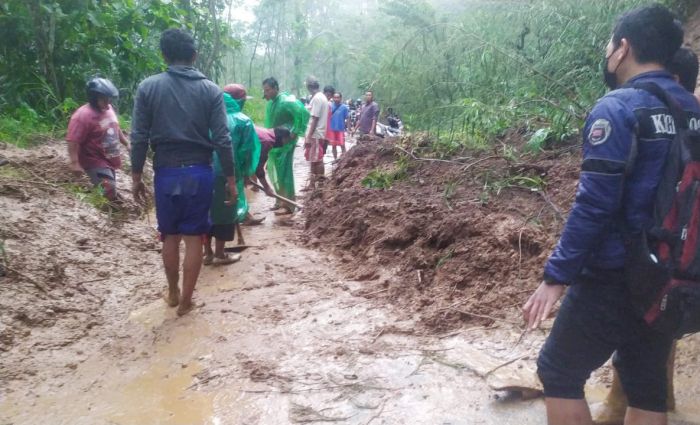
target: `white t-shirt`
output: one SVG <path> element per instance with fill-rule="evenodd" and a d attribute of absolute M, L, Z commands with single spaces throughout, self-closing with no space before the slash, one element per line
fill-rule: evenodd
<path fill-rule="evenodd" d="M 316 129 L 314 133 L 311 137 L 318 139 L 325 139 L 328 120 L 329 106 L 328 98 L 321 92 L 317 92 L 312 98 L 310 102 L 310 113 L 312 117 L 319 117 Z M 309 125 L 312 123 L 309 120 Z"/>

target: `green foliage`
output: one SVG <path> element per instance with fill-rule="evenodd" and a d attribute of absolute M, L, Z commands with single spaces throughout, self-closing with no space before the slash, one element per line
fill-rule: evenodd
<path fill-rule="evenodd" d="M 391 168 L 387 169 L 378 168 L 370 171 L 366 177 L 362 179 L 361 183 L 364 187 L 372 189 L 389 189 L 393 186 L 395 182 L 405 179 L 408 175 L 407 171 L 408 171 L 409 162 L 406 156 L 401 156 Z"/>
<path fill-rule="evenodd" d="M 15 109 L 11 115 L 0 115 L 0 141 L 9 143 L 23 148 L 27 148 L 34 145 L 39 141 L 50 137 L 55 134 L 55 128 L 40 117 L 39 114 L 25 103 L 23 103 Z"/>
<path fill-rule="evenodd" d="M 448 209 L 452 210 L 451 200 L 453 199 L 457 189 L 458 184 L 459 183 L 455 181 L 451 181 L 447 183 L 443 192 L 443 198 Z"/>
<path fill-rule="evenodd" d="M 165 69 L 158 46 L 161 32 L 167 28 L 176 27 L 188 29 L 194 34 L 199 46 L 198 66 L 206 74 L 214 78 L 221 74 L 224 48 L 236 48 L 236 40 L 231 37 L 229 27 L 220 17 L 227 2 L 222 0 L 5 0 L 0 7 L 0 62 L 0 114 L 22 124 L 31 123 L 20 109 L 23 104 L 37 113 L 39 121 L 51 123 L 51 127 L 64 126 L 73 110 L 85 99 L 84 87 L 87 79 L 95 75 L 101 75 L 111 79 L 120 90 L 119 110 L 130 112 L 134 90 L 142 78 Z M 3 126 L 8 131 L 9 125 Z"/>
<path fill-rule="evenodd" d="M 104 210 L 108 209 L 110 205 L 110 201 L 105 197 L 103 188 L 100 186 L 96 186 L 92 188 L 88 189 L 82 186 L 70 184 L 66 186 L 67 191 L 73 194 L 78 199 L 100 210 Z"/>
<path fill-rule="evenodd" d="M 446 254 L 439 258 L 435 268 L 436 270 L 440 268 L 448 261 L 452 258 L 453 258 L 455 250 L 454 248 L 451 248 Z"/>
<path fill-rule="evenodd" d="M 526 128 L 532 141 L 527 147 L 534 150 L 551 147 L 575 134 L 590 105 L 605 92 L 600 76 L 600 66 L 615 18 L 623 11 L 647 2 L 642 0 L 592 1 L 558 0 L 511 2 L 486 2 L 475 0 L 462 2 L 464 13 L 436 9 L 423 0 L 390 0 L 381 9 L 388 17 L 387 26 L 404 29 L 390 33 L 383 43 L 393 45 L 393 54 L 384 56 L 373 88 L 384 102 L 398 110 L 412 129 L 429 131 L 436 139 L 435 150 L 448 155 L 463 148 L 486 148 L 510 128 Z"/>
<path fill-rule="evenodd" d="M 513 176 L 509 176 L 492 179 L 486 178 L 484 185 L 484 192 L 488 193 L 492 193 L 498 196 L 504 188 L 517 188 L 524 189 L 536 192 L 544 190 L 546 186 L 546 182 L 541 176 L 533 176 L 515 175 Z M 485 199 L 489 199 L 487 195 Z"/>
<path fill-rule="evenodd" d="M 253 98 L 246 101 L 244 106 L 243 111 L 248 117 L 252 119 L 255 124 L 259 126 L 263 126 L 265 113 L 266 101 L 261 96 L 253 96 Z"/>

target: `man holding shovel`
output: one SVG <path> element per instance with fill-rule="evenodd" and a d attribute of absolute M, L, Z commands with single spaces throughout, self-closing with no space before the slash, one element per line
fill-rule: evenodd
<path fill-rule="evenodd" d="M 225 203 L 227 194 L 226 181 L 218 154 L 214 152 L 213 161 L 215 176 L 213 199 L 210 211 L 210 216 L 212 223 L 211 229 L 205 249 L 204 265 L 222 265 L 234 263 L 240 259 L 240 254 L 227 254 L 224 249 L 226 241 L 234 241 L 234 233 L 238 234 L 238 245 L 245 245 L 240 225 L 246 218 L 249 210 L 244 187 L 245 179 L 254 174 L 260 157 L 260 143 L 257 137 L 252 120 L 241 111 L 248 97 L 245 87 L 240 84 L 229 84 L 224 87 L 224 99 L 234 158 L 238 197 L 235 204 L 229 205 Z M 215 239 L 215 249 L 212 251 L 212 239 Z"/>

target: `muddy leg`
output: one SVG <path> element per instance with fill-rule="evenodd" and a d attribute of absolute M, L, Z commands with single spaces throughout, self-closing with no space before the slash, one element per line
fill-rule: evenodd
<path fill-rule="evenodd" d="M 622 425 L 625 417 L 628 402 L 623 390 L 617 371 L 613 367 L 613 380 L 611 388 L 605 400 L 592 406 L 593 419 L 595 424 L 602 425 Z M 669 411 L 675 410 L 675 403 L 673 379 L 674 372 L 675 356 L 677 341 L 674 341 L 667 362 L 667 406 Z"/>
<path fill-rule="evenodd" d="M 245 245 L 245 241 L 242 232 L 242 227 L 240 223 L 236 223 L 236 229 L 238 241 L 239 246 L 240 245 Z"/>
<path fill-rule="evenodd" d="M 332 149 L 332 153 L 333 153 L 334 160 L 337 160 L 337 146 L 334 145 Z"/>
<path fill-rule="evenodd" d="M 663 413 L 647 411 L 634 408 L 628 408 L 624 423 L 630 425 L 667 425 L 667 417 L 666 413 Z"/>
<path fill-rule="evenodd" d="M 214 256 L 217 258 L 224 258 L 226 255 L 224 250 L 225 246 L 225 241 L 217 239 L 215 243 L 215 251 Z"/>
<path fill-rule="evenodd" d="M 183 315 L 188 313 L 192 308 L 192 297 L 201 268 L 202 262 L 201 249 L 202 251 L 202 241 L 201 236 L 184 235 L 183 238 L 185 242 L 185 257 L 183 267 L 183 287 L 178 310 L 178 315 Z"/>
<path fill-rule="evenodd" d="M 169 306 L 174 307 L 178 305 L 179 301 L 180 293 L 178 285 L 179 279 L 179 247 L 181 238 L 180 235 L 166 235 L 163 242 L 162 253 L 162 258 L 168 284 L 168 292 L 165 299 Z M 197 255 L 201 257 L 201 250 Z"/>
<path fill-rule="evenodd" d="M 208 236 L 204 245 L 204 256 L 203 263 L 204 265 L 208 265 L 212 264 L 214 256 L 214 252 L 212 249 L 212 242 L 213 236 Z"/>
<path fill-rule="evenodd" d="M 626 411 L 628 402 L 622 387 L 620 379 L 616 369 L 613 368 L 613 379 L 610 391 L 603 402 L 592 405 L 591 410 L 594 423 L 600 425 L 622 425 L 624 421 Z"/>
<path fill-rule="evenodd" d="M 677 344 L 677 340 L 674 340 L 672 344 L 669 356 L 667 363 L 667 385 L 668 389 L 667 400 L 667 407 L 669 411 L 675 410 L 674 382 L 673 384 L 675 364 L 675 359 Z"/>
<path fill-rule="evenodd" d="M 548 424 L 553 425 L 591 425 L 591 415 L 587 404 L 585 400 L 577 400 L 557 398 L 545 398 L 547 414 Z"/>

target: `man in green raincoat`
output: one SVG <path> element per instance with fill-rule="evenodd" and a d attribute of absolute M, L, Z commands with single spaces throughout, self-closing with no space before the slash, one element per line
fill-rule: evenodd
<path fill-rule="evenodd" d="M 290 200 L 295 201 L 295 190 L 293 168 L 294 151 L 297 138 L 305 132 L 310 115 L 302 103 L 293 96 L 285 92 L 279 93 L 279 84 L 275 78 L 271 77 L 263 80 L 263 88 L 264 98 L 268 100 L 266 108 L 265 123 L 265 128 L 286 127 L 292 132 L 292 142 L 270 150 L 267 171 L 277 194 Z M 277 202 L 274 209 L 285 209 L 280 213 L 294 213 L 294 205 Z"/>
<path fill-rule="evenodd" d="M 208 242 L 205 246 L 205 255 L 204 264 L 229 264 L 238 260 L 240 256 L 230 256 L 225 253 L 224 246 L 226 241 L 233 241 L 236 228 L 246 217 L 249 209 L 244 188 L 245 179 L 253 175 L 256 171 L 260 155 L 261 146 L 252 121 L 248 116 L 241 112 L 244 104 L 248 97 L 244 86 L 239 84 L 230 84 L 224 87 L 224 100 L 227 116 L 227 122 L 230 133 L 233 152 L 238 197 L 236 203 L 229 206 L 225 205 L 226 195 L 226 180 L 222 172 L 220 160 L 217 154 L 213 153 L 213 161 L 215 176 L 214 192 L 210 212 L 212 226 Z M 216 238 L 215 249 L 213 252 L 211 245 L 211 238 Z M 238 226 L 239 244 L 243 244 L 242 236 Z"/>

